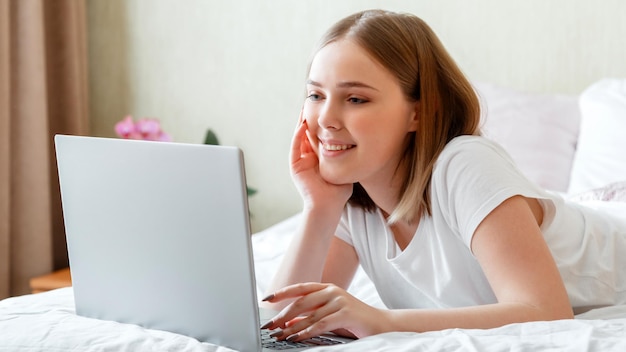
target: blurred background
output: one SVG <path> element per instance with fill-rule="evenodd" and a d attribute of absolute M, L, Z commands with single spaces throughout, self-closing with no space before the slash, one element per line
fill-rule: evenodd
<path fill-rule="evenodd" d="M 520 0 L 502 1 L 480 0 L 345 0 L 341 1 L 245 0 L 223 1 L 195 0 L 0 0 L 0 205 L 0 298 L 28 292 L 28 278 L 67 266 L 67 260 L 52 141 L 55 132 L 115 138 L 114 125 L 126 116 L 156 118 L 175 142 L 202 143 L 207 129 L 213 129 L 223 145 L 236 145 L 244 151 L 248 184 L 258 192 L 250 198 L 253 233 L 264 229 L 300 211 L 301 202 L 289 175 L 288 158 L 291 136 L 303 101 L 306 70 L 314 44 L 330 25 L 345 16 L 362 9 L 377 8 L 414 13 L 428 22 L 472 81 L 493 83 L 525 91 L 575 94 L 605 74 L 626 76 L 626 66 L 585 65 L 607 55 L 626 63 L 624 43 L 615 43 L 615 30 L 626 33 L 626 21 L 607 23 L 607 27 L 598 27 L 598 18 L 616 19 L 613 13 L 626 13 L 626 2 L 611 0 L 600 2 L 588 0 Z M 566 52 L 571 60 L 556 60 Z"/>
<path fill-rule="evenodd" d="M 618 9 L 605 2 L 600 6 L 592 1 L 494 1 L 484 0 L 404 1 L 400 0 L 308 1 L 276 0 L 271 1 L 139 0 L 90 0 L 87 5 L 91 134 L 112 137 L 114 123 L 126 114 L 158 118 L 176 142 L 200 143 L 207 128 L 214 129 L 223 144 L 240 146 L 245 154 L 248 183 L 259 191 L 250 200 L 253 231 L 259 231 L 300 210 L 300 200 L 291 182 L 287 163 L 291 135 L 303 101 L 306 69 L 312 49 L 318 39 L 331 24 L 350 13 L 369 8 L 381 8 L 414 13 L 429 23 L 471 80 L 494 83 L 525 90 L 577 93 L 596 78 L 601 67 L 583 67 L 577 59 L 561 62 L 551 59 L 554 52 L 571 51 L 572 55 L 606 55 L 606 49 L 622 50 L 618 54 L 624 56 L 623 49 L 590 35 L 584 27 L 589 18 Z M 567 10 L 579 6 L 588 7 L 586 19 Z M 582 81 L 586 75 L 568 75 L 568 70 L 588 70 L 588 81 Z M 503 28 L 500 32 L 486 31 L 488 21 L 490 28 Z M 530 64 L 536 72 L 531 75 L 526 68 Z M 491 7 L 490 16 L 486 15 L 485 7 Z"/>

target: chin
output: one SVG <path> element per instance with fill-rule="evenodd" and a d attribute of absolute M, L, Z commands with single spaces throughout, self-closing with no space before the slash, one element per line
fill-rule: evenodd
<path fill-rule="evenodd" d="M 345 174 L 346 173 L 337 172 L 337 170 L 331 170 L 326 167 L 320 166 L 320 175 L 326 182 L 337 185 L 352 184 L 357 181 Z"/>

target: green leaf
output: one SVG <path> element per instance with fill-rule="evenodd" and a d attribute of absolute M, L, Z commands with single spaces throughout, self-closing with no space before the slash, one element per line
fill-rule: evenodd
<path fill-rule="evenodd" d="M 211 145 L 219 145 L 219 142 L 217 137 L 215 133 L 210 129 L 208 129 L 205 136 L 204 143 L 204 144 Z"/>
<path fill-rule="evenodd" d="M 204 144 L 211 145 L 219 145 L 219 141 L 216 134 L 210 129 L 208 129 L 205 136 L 204 143 Z M 255 189 L 247 186 L 247 195 L 250 196 L 254 195 L 258 191 Z"/>

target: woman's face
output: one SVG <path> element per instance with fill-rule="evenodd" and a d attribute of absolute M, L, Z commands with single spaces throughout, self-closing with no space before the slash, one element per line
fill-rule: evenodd
<path fill-rule="evenodd" d="M 408 101 L 404 94 L 398 81 L 393 74 L 375 60 L 363 49 L 352 41 L 344 39 L 327 45 L 316 54 L 312 62 L 307 83 L 307 96 L 303 111 L 312 139 L 318 138 L 312 142 L 319 158 L 320 173 L 326 181 L 336 184 L 343 184 L 359 182 L 366 188 L 375 185 L 389 187 L 408 140 L 408 133 L 417 129 L 417 103 Z"/>

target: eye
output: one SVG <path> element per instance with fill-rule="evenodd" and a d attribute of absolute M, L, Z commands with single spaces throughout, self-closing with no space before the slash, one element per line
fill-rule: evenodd
<path fill-rule="evenodd" d="M 320 95 L 316 93 L 311 93 L 307 96 L 307 100 L 308 99 L 312 101 L 318 101 L 322 99 L 321 95 Z"/>
<path fill-rule="evenodd" d="M 363 104 L 368 102 L 368 100 L 356 97 L 351 97 L 347 99 L 350 103 L 357 104 Z"/>

